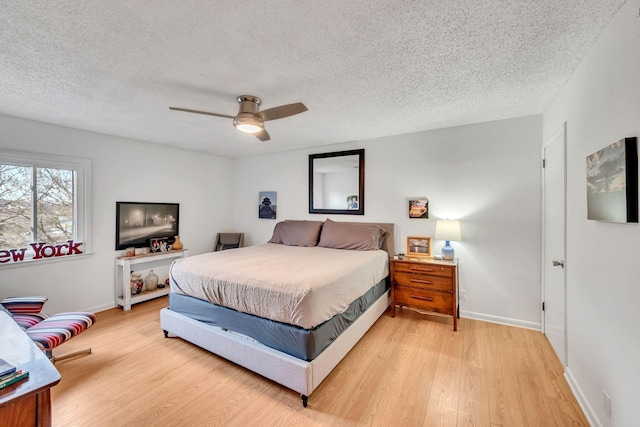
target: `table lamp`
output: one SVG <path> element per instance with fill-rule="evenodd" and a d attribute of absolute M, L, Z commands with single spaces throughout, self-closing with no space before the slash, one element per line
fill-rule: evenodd
<path fill-rule="evenodd" d="M 438 240 L 445 240 L 446 242 L 441 251 L 442 258 L 445 260 L 454 260 L 454 249 L 450 246 L 450 241 L 461 241 L 461 233 L 459 221 L 447 220 L 439 220 L 436 222 L 435 239 Z"/>

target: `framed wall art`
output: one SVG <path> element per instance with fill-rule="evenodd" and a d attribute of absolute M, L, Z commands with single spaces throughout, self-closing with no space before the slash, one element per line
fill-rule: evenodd
<path fill-rule="evenodd" d="M 116 250 L 123 250 L 129 247 L 138 248 L 150 247 L 150 239 L 162 237 L 171 238 L 179 234 L 179 203 L 120 202 L 116 202 L 116 227 L 115 244 Z"/>
<path fill-rule="evenodd" d="M 350 210 L 358 210 L 359 208 L 359 202 L 358 195 L 351 195 L 346 198 L 347 202 L 347 209 Z"/>
<path fill-rule="evenodd" d="M 638 223 L 638 174 L 637 137 L 622 139 L 588 156 L 586 160 L 587 208 L 587 219 L 621 223 Z"/>
<path fill-rule="evenodd" d="M 420 218 L 428 219 L 429 215 L 428 204 L 428 199 L 424 198 L 421 199 L 415 198 L 409 200 L 409 218 L 413 219 Z"/>
<path fill-rule="evenodd" d="M 276 219 L 277 203 L 277 192 L 273 191 L 263 191 L 259 193 L 259 218 L 270 219 Z"/>
<path fill-rule="evenodd" d="M 427 258 L 431 258 L 431 237 L 412 236 L 408 236 L 407 239 L 407 247 L 406 256 L 409 257 Z"/>

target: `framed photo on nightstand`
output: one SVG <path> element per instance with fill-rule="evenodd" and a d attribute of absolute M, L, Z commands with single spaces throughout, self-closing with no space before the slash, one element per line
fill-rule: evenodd
<path fill-rule="evenodd" d="M 431 258 L 431 237 L 412 236 L 408 236 L 407 239 L 407 251 L 406 253 L 407 257 Z"/>

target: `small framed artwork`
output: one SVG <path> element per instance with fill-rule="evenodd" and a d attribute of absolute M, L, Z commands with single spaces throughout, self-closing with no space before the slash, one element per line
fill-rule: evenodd
<path fill-rule="evenodd" d="M 587 219 L 596 220 L 620 223 L 638 223 L 638 171 L 637 138 L 632 137 L 622 139 L 586 157 L 587 173 Z"/>
<path fill-rule="evenodd" d="M 273 191 L 264 191 L 259 193 L 259 218 L 270 219 L 276 219 L 277 203 L 277 192 Z"/>
<path fill-rule="evenodd" d="M 407 239 L 407 251 L 406 253 L 407 257 L 431 258 L 431 237 L 413 236 L 408 236 Z"/>
<path fill-rule="evenodd" d="M 358 195 L 351 195 L 347 197 L 347 209 L 350 210 L 358 210 L 359 208 L 359 202 Z"/>
<path fill-rule="evenodd" d="M 165 252 L 169 250 L 170 250 L 168 246 L 168 239 L 167 237 L 164 237 L 160 238 L 154 238 L 150 239 L 150 253 Z"/>
<path fill-rule="evenodd" d="M 428 219 L 429 215 L 428 206 L 428 199 L 416 199 L 418 198 L 409 200 L 409 218 L 413 219 L 420 218 Z"/>

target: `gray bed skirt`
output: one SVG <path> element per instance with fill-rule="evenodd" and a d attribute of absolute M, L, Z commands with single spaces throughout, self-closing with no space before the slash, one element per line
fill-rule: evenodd
<path fill-rule="evenodd" d="M 305 329 L 240 312 L 189 296 L 173 293 L 169 293 L 169 309 L 201 322 L 223 328 L 250 337 L 265 345 L 303 360 L 310 361 L 316 357 L 328 346 L 381 296 L 389 289 L 388 277 L 372 288 L 361 297 L 353 302 L 345 312 L 337 315 L 313 329 Z"/>

